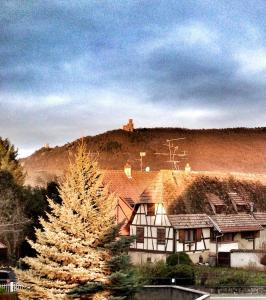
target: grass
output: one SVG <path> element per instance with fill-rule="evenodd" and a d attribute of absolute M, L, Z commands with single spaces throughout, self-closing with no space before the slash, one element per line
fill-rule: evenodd
<path fill-rule="evenodd" d="M 261 271 L 241 269 L 220 267 L 196 266 L 194 267 L 196 279 L 196 285 L 215 286 L 266 286 L 266 272 Z"/>
<path fill-rule="evenodd" d="M 195 281 L 195 285 L 199 287 L 202 286 L 208 287 L 241 286 L 266 286 L 266 272 L 249 269 L 241 269 L 221 267 L 214 267 L 194 265 L 185 265 L 194 271 Z M 154 263 L 148 263 L 136 266 L 135 267 L 135 273 L 141 283 L 146 284 L 151 283 L 153 278 L 166 278 L 171 277 L 171 273 L 168 266 L 166 265 L 164 261 L 159 261 Z M 183 265 L 179 265 L 180 267 Z"/>

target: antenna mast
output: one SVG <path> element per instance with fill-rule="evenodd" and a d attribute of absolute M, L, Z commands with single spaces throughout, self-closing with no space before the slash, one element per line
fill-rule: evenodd
<path fill-rule="evenodd" d="M 158 153 L 154 153 L 157 155 L 169 156 L 167 157 L 169 158 L 166 162 L 170 163 L 172 165 L 172 169 L 175 170 L 179 170 L 179 165 L 181 161 L 182 160 L 187 158 L 187 153 L 185 150 L 181 151 L 179 151 L 179 147 L 178 143 L 180 140 L 184 140 L 186 138 L 178 138 L 174 139 L 167 139 L 165 144 L 162 144 L 168 148 L 168 152 Z"/>

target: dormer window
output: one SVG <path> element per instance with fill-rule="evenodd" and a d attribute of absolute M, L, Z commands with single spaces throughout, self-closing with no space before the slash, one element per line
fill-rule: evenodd
<path fill-rule="evenodd" d="M 155 204 L 147 204 L 147 216 L 154 216 L 155 214 Z"/>

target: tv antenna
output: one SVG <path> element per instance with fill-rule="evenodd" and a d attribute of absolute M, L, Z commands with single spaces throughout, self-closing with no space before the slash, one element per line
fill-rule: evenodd
<path fill-rule="evenodd" d="M 168 156 L 168 160 L 166 162 L 170 163 L 172 165 L 172 169 L 175 170 L 180 170 L 179 165 L 181 161 L 187 158 L 187 151 L 183 150 L 184 151 L 180 151 L 180 147 L 178 144 L 178 143 L 180 140 L 184 140 L 186 138 L 178 138 L 174 139 L 167 139 L 165 144 L 162 144 L 168 148 L 168 152 L 156 153 L 154 154 L 159 155 Z"/>

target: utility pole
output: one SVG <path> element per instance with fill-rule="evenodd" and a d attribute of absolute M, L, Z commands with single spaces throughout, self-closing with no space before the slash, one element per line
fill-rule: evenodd
<path fill-rule="evenodd" d="M 143 157 L 147 156 L 146 155 L 146 152 L 140 152 L 140 168 L 142 173 L 143 169 Z"/>

